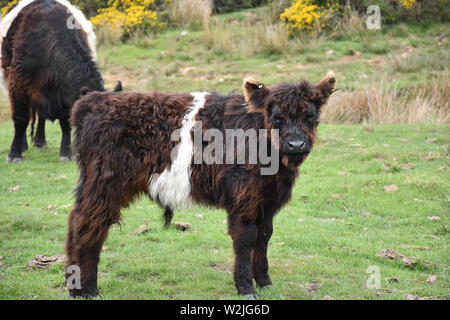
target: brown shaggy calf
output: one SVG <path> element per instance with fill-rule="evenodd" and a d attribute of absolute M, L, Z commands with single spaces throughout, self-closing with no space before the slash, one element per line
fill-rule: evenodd
<path fill-rule="evenodd" d="M 217 93 L 183 93 L 169 94 L 157 92 L 146 94 L 132 92 L 116 93 L 93 92 L 77 101 L 73 109 L 71 122 L 75 129 L 74 149 L 80 167 L 80 178 L 74 207 L 70 214 L 66 248 L 68 258 L 67 267 L 78 266 L 81 274 L 81 287 L 69 287 L 71 296 L 94 296 L 98 294 L 97 271 L 101 249 L 111 225 L 120 222 L 120 211 L 140 194 L 146 193 L 165 210 L 166 226 L 170 225 L 174 209 L 190 203 L 224 208 L 228 214 L 228 225 L 235 255 L 234 280 L 239 294 L 256 299 L 253 278 L 261 288 L 272 283 L 268 273 L 267 246 L 273 230 L 272 221 L 275 214 L 289 201 L 300 164 L 308 157 L 315 140 L 321 108 L 335 89 L 336 80 L 334 74 L 330 73 L 316 85 L 303 81 L 296 83 L 282 83 L 269 88 L 252 79 L 244 80 L 244 94 L 221 95 Z M 240 163 L 195 161 L 193 139 L 199 133 L 207 134 L 208 130 L 226 134 L 230 129 L 262 130 L 262 146 L 270 149 L 271 160 L 279 163 L 276 172 L 262 175 L 263 161 Z M 240 155 L 233 149 L 215 148 L 214 155 L 230 156 L 233 161 Z M 243 153 L 250 154 L 250 146 L 246 145 Z M 208 147 L 207 141 L 202 141 L 200 147 Z M 66 276 L 69 280 L 72 273 L 67 269 Z M 174 135 L 180 138 L 179 144 L 173 139 Z"/>

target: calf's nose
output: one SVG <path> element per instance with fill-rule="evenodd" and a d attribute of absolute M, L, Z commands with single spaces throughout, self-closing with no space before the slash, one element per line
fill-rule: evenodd
<path fill-rule="evenodd" d="M 290 152 L 294 153 L 298 153 L 305 152 L 307 148 L 306 144 L 303 140 L 297 139 L 293 139 L 288 141 L 288 148 Z"/>

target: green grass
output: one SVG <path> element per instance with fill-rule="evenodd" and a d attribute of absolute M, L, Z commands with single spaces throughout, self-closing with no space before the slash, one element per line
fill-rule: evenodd
<path fill-rule="evenodd" d="M 392 125 L 320 125 L 318 142 L 312 154 L 303 166 L 290 203 L 276 216 L 269 251 L 270 274 L 274 283 L 273 288 L 257 292 L 261 299 L 321 299 L 326 296 L 336 299 L 405 299 L 406 294 L 438 299 L 450 299 L 448 214 L 450 207 L 450 182 L 449 163 L 450 127 L 447 122 Z M 284 53 L 272 53 L 263 49 L 219 53 L 207 44 L 202 30 L 178 28 L 151 37 L 135 39 L 130 43 L 99 47 L 98 53 L 99 65 L 108 87 L 112 88 L 116 80 L 122 80 L 126 89 L 148 92 L 152 90 L 177 91 L 216 90 L 224 93 L 241 88 L 243 78 L 251 76 L 269 85 L 282 81 L 295 81 L 303 77 L 316 82 L 331 69 L 336 73 L 341 91 L 350 90 L 362 91 L 381 84 L 385 90 L 400 89 L 410 93 L 414 87 L 426 86 L 435 79 L 448 77 L 449 55 L 448 24 L 414 25 L 397 24 L 375 32 L 360 32 L 332 40 L 321 38 L 302 43 L 291 40 Z M 162 228 L 161 209 L 144 197 L 123 212 L 123 225 L 113 227 L 103 250 L 99 270 L 99 287 L 105 299 L 238 299 L 232 277 L 233 253 L 225 222 L 225 211 L 193 208 L 176 212 L 174 221 L 191 222 L 191 229 L 183 233 L 171 228 L 167 231 Z M 72 191 L 76 185 L 78 173 L 75 163 L 59 163 L 60 125 L 47 125 L 48 148 L 43 152 L 30 148 L 21 164 L 4 164 L 13 135 L 7 98 L 0 92 L 0 268 L 0 299 L 68 299 L 61 264 L 47 270 L 27 271 L 27 262 L 36 255 L 63 253 L 68 214 L 73 203 Z M 221 16 L 234 36 L 245 31 L 249 16 L 259 18 L 253 9 Z M 378 251 L 389 248 L 420 260 L 416 268 L 405 267 L 402 263 L 377 257 Z M 381 272 L 381 289 L 366 288 L 367 267 L 377 265 Z M 408 46 L 415 48 L 406 62 L 393 59 L 407 51 Z M 131 234 L 142 225 L 148 225 L 152 231 L 135 236 Z M 398 185 L 398 192 L 386 193 L 383 186 Z M 315 280 L 321 287 L 310 292 L 306 287 Z M 426 282 L 430 274 L 438 276 L 435 282 Z M 427 268 L 422 261 L 433 261 L 435 265 Z M 430 250 L 414 249 L 423 245 Z M 440 220 L 429 220 L 436 215 Z"/>
<path fill-rule="evenodd" d="M 306 78 L 317 82 L 330 68 L 336 73 L 340 88 L 346 90 L 356 90 L 384 83 L 386 89 L 395 88 L 407 88 L 426 85 L 450 67 L 450 44 L 448 40 L 448 24 L 431 24 L 426 26 L 399 24 L 385 27 L 381 31 L 361 32 L 333 40 L 322 37 L 315 40 L 308 39 L 290 40 L 284 53 L 275 53 L 264 50 L 263 46 L 255 49 L 243 46 L 223 52 L 209 45 L 205 39 L 204 31 L 186 28 L 171 29 L 160 34 L 149 37 L 137 44 L 128 43 L 111 46 L 101 46 L 98 53 L 100 66 L 109 86 L 113 86 L 113 80 L 122 79 L 126 88 L 140 91 L 161 90 L 215 90 L 226 92 L 240 88 L 243 78 L 250 75 L 269 85 L 282 81 L 290 81 Z M 244 16 L 240 12 L 217 17 L 225 22 L 226 32 L 233 38 L 243 37 L 253 18 L 257 22 L 258 15 L 242 22 Z M 408 50 L 408 46 L 414 47 L 411 56 L 404 62 L 406 66 L 399 66 L 391 62 L 391 57 L 399 57 Z M 188 31 L 187 35 L 181 36 L 182 31 Z M 224 36 L 218 33 L 217 37 Z"/>
<path fill-rule="evenodd" d="M 294 190 L 292 201 L 276 216 L 269 251 L 270 274 L 274 283 L 273 288 L 257 291 L 261 299 L 321 299 L 326 296 L 336 299 L 405 299 L 406 294 L 439 299 L 449 299 L 449 266 L 450 262 L 448 225 L 450 175 L 448 169 L 449 159 L 450 127 L 445 124 L 320 126 L 318 142 L 311 156 L 301 168 L 301 173 Z M 233 253 L 225 222 L 226 214 L 221 210 L 193 208 L 176 212 L 174 221 L 191 222 L 191 230 L 181 232 L 172 227 L 166 232 L 162 227 L 161 210 L 147 199 L 140 199 L 123 212 L 123 225 L 113 227 L 102 253 L 99 271 L 99 287 L 105 299 L 238 299 L 232 277 Z M 64 285 L 63 266 L 59 265 L 46 270 L 28 271 L 26 262 L 38 254 L 52 255 L 63 252 L 69 207 L 73 202 L 72 194 L 78 175 L 75 163 L 59 163 L 58 151 L 60 135 L 59 125 L 48 125 L 48 149 L 44 152 L 33 149 L 27 152 L 22 163 L 14 165 L 0 162 L 0 263 L 0 299 L 68 299 L 68 292 Z M 376 257 L 378 251 L 389 248 L 421 260 L 435 262 L 436 266 L 426 267 L 421 263 L 415 268 L 407 268 L 400 262 Z M 4 122 L 0 127 L 0 159 L 6 157 L 12 134 L 12 125 Z M 367 268 L 372 265 L 379 266 L 381 273 L 381 289 L 366 288 Z M 142 225 L 148 225 L 152 231 L 135 236 L 131 234 Z M 315 280 L 321 285 L 318 290 L 310 292 L 305 287 Z M 383 186 L 397 184 L 399 191 L 392 193 L 385 192 Z M 425 281 L 432 274 L 438 276 L 434 284 Z M 429 250 L 414 249 L 413 246 L 427 246 Z M 439 216 L 441 221 L 429 220 L 430 216 Z M 389 282 L 389 278 L 396 278 L 399 282 Z M 8 189 L 20 186 L 15 192 Z"/>

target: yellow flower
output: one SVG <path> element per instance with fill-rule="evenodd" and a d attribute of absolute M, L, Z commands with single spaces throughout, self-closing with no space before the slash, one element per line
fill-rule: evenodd
<path fill-rule="evenodd" d="M 280 19 L 285 22 L 289 29 L 292 34 L 293 30 L 303 31 L 301 30 L 308 30 L 312 33 L 320 24 L 323 28 L 325 25 L 319 21 L 325 16 L 327 10 L 332 11 L 336 6 L 335 0 L 327 3 L 326 7 L 320 7 L 315 4 L 313 0 L 294 0 L 291 7 L 285 9 L 283 13 L 280 15 Z"/>
<path fill-rule="evenodd" d="M 154 2 L 154 0 L 109 0 L 108 4 L 108 8 L 98 10 L 98 15 L 90 19 L 93 25 L 105 25 L 114 30 L 118 27 L 122 30 L 128 33 L 136 29 L 154 28 L 163 26 L 165 25 L 157 22 L 157 13 L 150 9 Z M 172 0 L 166 0 L 168 3 Z"/>
<path fill-rule="evenodd" d="M 14 1 L 10 1 L 6 6 L 1 9 L 2 15 L 2 17 L 5 17 L 8 11 L 15 5 L 20 1 L 18 0 L 12 0 Z"/>
<path fill-rule="evenodd" d="M 399 0 L 400 4 L 407 9 L 409 9 L 415 4 L 416 0 Z"/>

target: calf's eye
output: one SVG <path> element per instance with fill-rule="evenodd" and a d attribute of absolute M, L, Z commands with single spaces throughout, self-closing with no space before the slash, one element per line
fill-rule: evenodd
<path fill-rule="evenodd" d="M 318 116 L 316 114 L 312 113 L 307 115 L 306 120 L 309 124 L 313 125 L 318 124 Z"/>
<path fill-rule="evenodd" d="M 272 104 L 270 108 L 270 114 L 269 118 L 273 125 L 276 127 L 280 126 L 282 121 L 281 120 L 280 111 L 277 105 L 276 104 Z"/>

